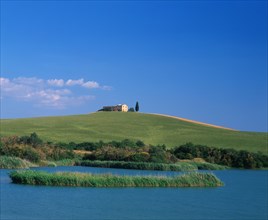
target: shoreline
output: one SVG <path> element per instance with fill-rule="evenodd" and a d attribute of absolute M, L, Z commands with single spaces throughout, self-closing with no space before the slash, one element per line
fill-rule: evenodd
<path fill-rule="evenodd" d="M 34 164 L 20 158 L 16 157 L 0 156 L 0 169 L 22 169 L 34 167 L 46 167 L 69 166 L 86 166 L 90 167 L 113 168 L 126 169 L 147 170 L 170 171 L 186 171 L 209 170 L 220 170 L 229 169 L 229 167 L 205 162 L 187 161 L 182 161 L 174 163 L 162 163 L 142 162 L 120 161 L 112 161 L 90 160 L 77 160 L 67 159 L 59 161 L 42 161 L 38 164 Z"/>

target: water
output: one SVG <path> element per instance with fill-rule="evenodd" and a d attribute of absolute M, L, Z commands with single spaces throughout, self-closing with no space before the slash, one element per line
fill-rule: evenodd
<path fill-rule="evenodd" d="M 37 220 L 56 220 L 71 219 L 75 220 L 96 219 L 112 220 L 129 219 L 149 220 L 154 219 L 163 219 L 167 220 L 180 219 L 212 219 L 249 220 L 268 219 L 267 204 L 268 197 L 267 186 L 267 180 L 268 171 L 229 170 L 213 172 L 225 183 L 225 187 L 209 188 L 93 188 L 71 187 L 52 187 L 21 185 L 11 184 L 8 175 L 9 170 L 1 170 L 1 216 L 1 220 L 7 219 L 14 220 L 18 219 Z M 45 170 L 50 172 L 61 171 L 73 171 L 99 173 L 113 173 L 125 175 L 176 175 L 181 173 L 175 172 L 149 171 L 128 170 L 82 167 L 58 167 L 54 168 L 34 168 L 40 170 Z"/>

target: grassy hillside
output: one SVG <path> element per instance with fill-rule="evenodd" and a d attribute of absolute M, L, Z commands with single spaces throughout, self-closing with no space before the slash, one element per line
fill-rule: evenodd
<path fill-rule="evenodd" d="M 203 144 L 211 146 L 229 148 L 234 148 L 238 150 L 242 149 L 254 152 L 260 151 L 267 154 L 267 133 L 253 132 L 244 132 L 228 130 L 206 126 L 168 117 L 157 115 L 138 113 L 106 112 L 92 113 L 94 114 L 54 117 L 31 118 L 23 119 L 1 119 L 1 136 L 16 135 L 28 135 L 34 131 L 44 140 L 56 142 L 68 142 L 72 141 L 76 142 L 93 141 L 93 142 L 101 140 L 106 141 L 116 140 L 120 141 L 127 138 L 135 140 L 141 140 L 148 144 L 164 144 L 169 147 L 177 146 L 188 142 L 192 142 L 196 144 Z"/>

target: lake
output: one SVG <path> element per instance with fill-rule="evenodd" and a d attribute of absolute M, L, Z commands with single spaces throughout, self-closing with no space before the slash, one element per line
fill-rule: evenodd
<path fill-rule="evenodd" d="M 1 194 L 1 220 L 7 219 L 12 220 L 20 219 L 35 220 L 57 220 L 70 219 L 74 220 L 97 219 L 111 220 L 130 219 L 148 220 L 155 219 L 171 220 L 176 219 L 207 219 L 254 220 L 262 219 L 267 220 L 268 216 L 267 206 L 268 194 L 267 184 L 268 182 L 268 171 L 250 170 L 235 170 L 213 171 L 225 184 L 225 187 L 209 188 L 98 188 L 64 187 L 35 186 L 11 184 L 8 175 L 9 170 L 1 170 L 1 186 L 0 190 Z M 110 173 L 124 175 L 178 175 L 182 173 L 178 172 L 150 171 L 115 169 L 83 167 L 64 167 L 46 168 L 33 168 L 39 170 L 45 170 L 50 172 L 63 171 L 92 172 L 90 173 Z"/>

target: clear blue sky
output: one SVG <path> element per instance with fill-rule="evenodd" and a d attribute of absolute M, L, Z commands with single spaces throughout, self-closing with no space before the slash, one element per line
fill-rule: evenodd
<path fill-rule="evenodd" d="M 245 131 L 267 131 L 267 1 L 118 1 L 5 1 L 1 0 L 1 118 L 10 118 L 76 114 L 93 112 L 105 105 L 125 103 L 132 107 L 138 101 L 142 112 L 154 112 L 168 114 Z"/>

